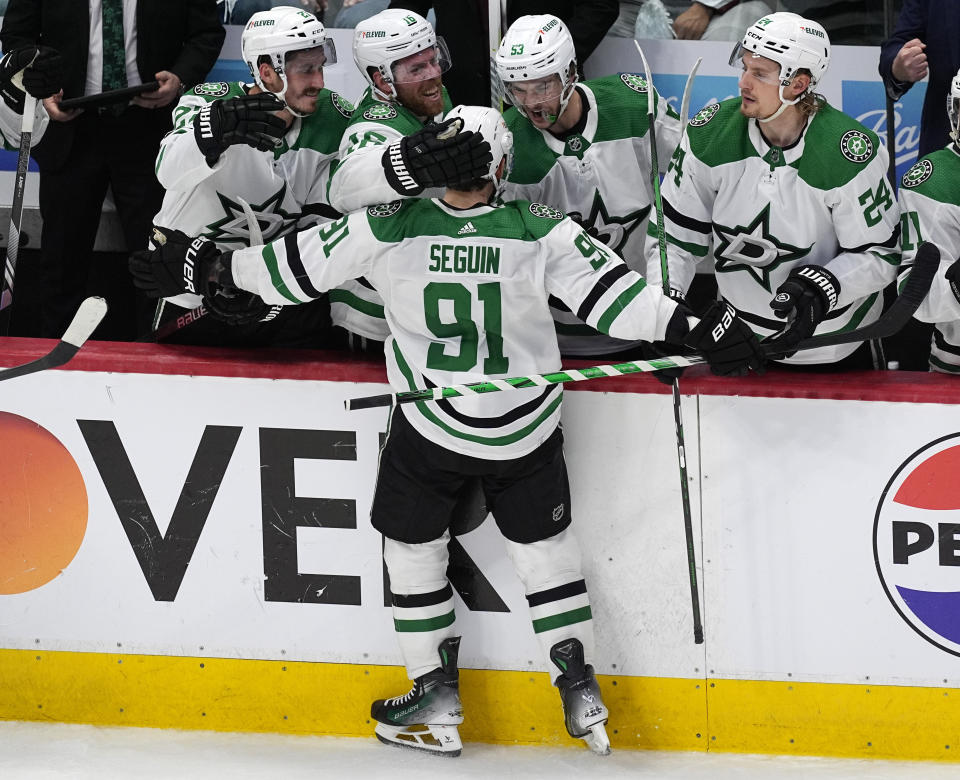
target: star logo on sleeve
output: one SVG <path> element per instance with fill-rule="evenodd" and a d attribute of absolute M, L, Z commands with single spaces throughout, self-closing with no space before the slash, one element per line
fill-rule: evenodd
<path fill-rule="evenodd" d="M 209 224 L 207 230 L 203 235 L 219 244 L 237 244 L 243 246 L 249 246 L 251 242 L 249 227 L 246 213 L 240 203 L 233 200 L 222 193 L 216 193 L 226 216 Z M 283 184 L 275 193 L 259 204 L 250 203 L 265 242 L 269 242 L 278 236 L 289 231 L 290 227 L 294 225 L 298 215 L 289 213 L 281 208 L 287 185 Z"/>
<path fill-rule="evenodd" d="M 747 271 L 762 287 L 771 292 L 770 275 L 779 265 L 801 259 L 809 253 L 813 245 L 806 247 L 797 247 L 781 241 L 769 231 L 770 206 L 769 202 L 747 226 L 727 227 L 714 222 L 713 228 L 719 242 L 714 251 L 716 261 L 715 270 L 719 273 L 739 271 Z"/>

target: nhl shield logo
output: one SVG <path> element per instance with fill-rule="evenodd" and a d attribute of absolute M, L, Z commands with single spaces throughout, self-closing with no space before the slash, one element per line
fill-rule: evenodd
<path fill-rule="evenodd" d="M 375 121 L 382 120 L 388 120 L 396 117 L 398 114 L 395 108 L 389 104 L 379 103 L 376 105 L 372 106 L 364 111 L 363 116 L 366 119 Z"/>
<path fill-rule="evenodd" d="M 902 186 L 908 188 L 915 188 L 930 178 L 934 170 L 934 165 L 929 159 L 922 159 L 912 166 L 903 176 L 901 182 Z"/>
<path fill-rule="evenodd" d="M 844 157 L 852 162 L 861 163 L 871 158 L 874 150 L 873 144 L 869 137 L 863 132 L 858 130 L 850 130 L 843 135 L 840 141 L 840 150 Z"/>
<path fill-rule="evenodd" d="M 898 467 L 882 493 L 875 516 L 873 544 L 876 567 L 883 589 L 897 613 L 922 638 L 946 652 L 960 657 L 960 495 L 960 433 L 953 433 L 926 444 L 911 455 Z"/>
<path fill-rule="evenodd" d="M 702 108 L 689 122 L 689 126 L 699 127 L 707 124 L 716 115 L 720 108 L 719 103 L 714 103 Z"/>

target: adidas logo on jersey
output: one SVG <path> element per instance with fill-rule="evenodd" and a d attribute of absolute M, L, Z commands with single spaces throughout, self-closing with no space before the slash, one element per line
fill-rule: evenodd
<path fill-rule="evenodd" d="M 473 233 L 478 233 L 477 229 L 473 226 L 472 222 L 468 222 L 458 231 L 458 235 L 463 235 Z"/>

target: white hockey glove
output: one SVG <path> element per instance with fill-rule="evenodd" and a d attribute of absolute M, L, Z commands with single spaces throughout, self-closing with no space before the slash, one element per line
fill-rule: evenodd
<path fill-rule="evenodd" d="M 788 357 L 796 352 L 796 346 L 802 341 L 812 336 L 816 328 L 828 313 L 837 307 L 840 291 L 840 281 L 829 271 L 820 265 L 801 265 L 792 269 L 787 279 L 778 289 L 770 305 L 777 317 L 788 320 L 788 325 L 783 332 L 768 340 L 769 344 L 783 348 L 783 356 Z"/>
<path fill-rule="evenodd" d="M 492 155 L 489 143 L 480 135 L 472 131 L 461 131 L 463 120 L 458 117 L 440 123 L 428 122 L 421 130 L 404 137 L 388 145 L 381 159 L 387 181 L 394 190 L 403 196 L 414 197 L 420 194 L 425 188 L 454 186 L 475 180 L 487 174 Z"/>

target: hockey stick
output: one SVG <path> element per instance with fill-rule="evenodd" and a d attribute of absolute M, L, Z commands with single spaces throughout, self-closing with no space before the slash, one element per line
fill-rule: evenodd
<path fill-rule="evenodd" d="M 679 471 L 681 497 L 693 621 L 694 638 L 695 644 L 702 644 L 704 639 L 697 578 L 696 559 L 689 491 L 689 481 L 685 453 L 685 439 L 682 414 L 679 378 L 675 376 L 672 382 L 672 393 L 676 443 Z M 663 290 L 669 293 L 670 289 L 662 199 L 660 191 L 659 162 L 656 141 L 654 98 L 655 92 L 648 62 L 638 42 L 633 40 L 642 60 L 647 86 L 647 103 L 648 133 L 650 141 L 650 176 L 653 194 Z M 681 106 L 681 123 L 685 130 L 684 118 L 689 110 L 689 102 L 693 79 L 700 63 L 698 59 L 686 81 Z"/>
<path fill-rule="evenodd" d="M 349 399 L 345 401 L 345 409 L 352 410 L 389 406 L 406 403 L 431 401 L 518 389 L 526 389 L 561 383 L 656 371 L 669 368 L 683 368 L 707 362 L 701 355 L 664 357 L 648 361 L 636 361 L 540 374 Z M 906 325 L 925 297 L 939 267 L 940 253 L 936 246 L 924 241 L 915 257 L 913 267 L 898 296 L 887 310 L 875 322 L 857 329 L 814 336 L 799 343 L 795 348 L 801 350 L 865 341 L 891 336 Z M 761 346 L 768 358 L 783 355 L 783 348 L 775 343 L 762 342 Z"/>
<path fill-rule="evenodd" d="M 497 72 L 495 58 L 501 41 L 505 19 L 505 10 L 506 0 L 487 0 L 488 16 L 487 24 L 488 30 L 488 41 L 490 58 L 489 63 L 489 70 L 491 106 L 499 111 L 503 112 L 503 93 Z"/>
<path fill-rule="evenodd" d="M 36 109 L 37 99 L 25 92 L 24 108 L 21 124 L 21 133 L 13 197 L 10 215 L 10 224 L 8 232 L 8 243 L 0 299 L 0 310 L 7 308 L 12 302 L 16 266 L 18 258 L 26 177 L 29 161 L 32 136 Z M 1 335 L 6 335 L 9 327 L 9 317 L 3 321 Z"/>
<path fill-rule="evenodd" d="M 103 319 L 107 311 L 106 301 L 99 297 L 89 297 L 82 302 L 66 331 L 54 348 L 43 357 L 22 365 L 0 370 L 0 381 L 14 378 L 63 365 L 73 358 Z"/>
<path fill-rule="evenodd" d="M 681 129 L 680 134 L 681 142 L 685 131 L 689 117 L 689 108 L 692 90 L 692 85 L 697 72 L 703 58 L 698 58 L 687 77 L 681 103 Z"/>

